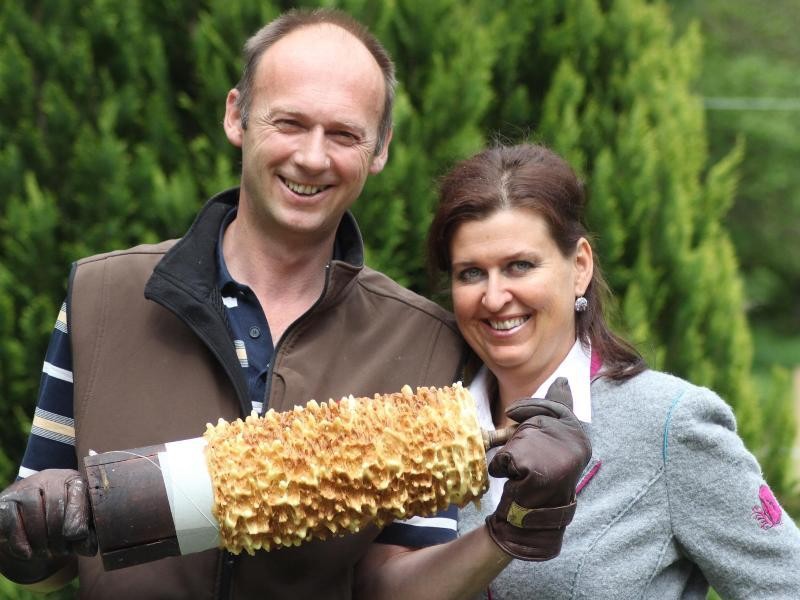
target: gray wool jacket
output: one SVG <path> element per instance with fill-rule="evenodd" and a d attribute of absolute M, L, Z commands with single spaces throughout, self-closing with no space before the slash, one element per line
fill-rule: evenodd
<path fill-rule="evenodd" d="M 704 599 L 709 583 L 725 599 L 800 600 L 800 530 L 779 505 L 763 480 L 759 465 L 735 432 L 735 419 L 730 407 L 713 392 L 664 373 L 647 371 L 620 385 L 599 377 L 591 385 L 592 423 L 584 424 L 593 444 L 593 456 L 580 482 L 576 515 L 566 531 L 561 555 L 543 564 L 514 560 L 493 582 L 487 595 L 491 600 L 524 599 Z M 463 533 L 481 525 L 494 508 L 484 498 L 480 510 L 471 504 L 459 512 L 459 531 Z"/>

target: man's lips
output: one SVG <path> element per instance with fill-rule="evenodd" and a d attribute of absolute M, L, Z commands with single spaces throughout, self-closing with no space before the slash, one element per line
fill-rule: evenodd
<path fill-rule="evenodd" d="M 288 189 L 297 194 L 303 196 L 312 196 L 330 187 L 329 185 L 311 184 L 307 184 L 294 181 L 281 176 L 280 179 Z"/>

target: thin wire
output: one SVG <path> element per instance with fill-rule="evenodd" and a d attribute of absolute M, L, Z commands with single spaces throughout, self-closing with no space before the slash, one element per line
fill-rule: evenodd
<path fill-rule="evenodd" d="M 179 485 L 178 489 L 184 496 L 194 507 L 209 523 L 218 534 L 219 532 L 219 528 L 203 511 Z M 125 450 L 115 450 L 108 453 L 120 453 L 143 458 L 149 462 L 161 472 L 163 477 L 163 470 L 160 466 L 147 456 Z"/>
<path fill-rule="evenodd" d="M 705 108 L 711 110 L 743 110 L 747 111 L 751 110 L 760 111 L 800 111 L 800 98 L 751 97 L 705 97 L 704 102 Z"/>

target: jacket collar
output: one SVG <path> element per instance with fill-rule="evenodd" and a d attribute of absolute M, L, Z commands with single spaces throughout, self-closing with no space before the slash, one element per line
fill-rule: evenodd
<path fill-rule="evenodd" d="M 232 188 L 214 196 L 204 206 L 187 232 L 166 254 L 154 269 L 155 280 L 163 279 L 187 293 L 199 302 L 209 298 L 218 281 L 216 249 L 220 225 L 230 209 L 238 204 L 239 188 Z M 331 282 L 326 287 L 327 295 L 338 297 L 342 287 L 347 285 L 364 266 L 363 240 L 355 219 L 348 211 L 342 218 L 336 234 L 337 255 L 341 258 L 331 261 Z M 159 288 L 152 277 L 145 291 L 146 298 Z"/>
<path fill-rule="evenodd" d="M 157 283 L 161 278 L 178 287 L 199 301 L 206 301 L 212 288 L 217 286 L 217 267 L 215 257 L 217 240 L 220 224 L 230 209 L 238 203 L 238 187 L 223 192 L 211 198 L 201 210 L 187 232 L 165 255 L 155 268 L 154 273 L 147 285 L 145 292 L 146 297 L 156 289 Z"/>
<path fill-rule="evenodd" d="M 206 203 L 185 235 L 173 245 L 156 266 L 145 288 L 145 297 L 166 307 L 182 320 L 206 345 L 217 358 L 235 387 L 242 414 L 247 416 L 251 409 L 246 382 L 228 330 L 227 318 L 218 284 L 218 268 L 216 258 L 216 247 L 221 223 L 230 209 L 238 204 L 240 188 L 233 188 L 215 195 Z M 354 218 L 348 211 L 343 217 L 336 234 L 336 243 L 341 260 L 332 260 L 327 269 L 324 290 L 313 311 L 329 308 L 338 302 L 355 281 L 364 266 L 363 240 Z"/>
<path fill-rule="evenodd" d="M 592 355 L 591 346 L 585 347 L 580 341 L 576 340 L 568 354 L 549 377 L 535 390 L 531 390 L 531 397 L 544 398 L 550 386 L 557 377 L 565 377 L 568 381 L 573 399 L 573 412 L 582 422 L 590 423 L 592 414 L 590 385 L 592 374 Z M 475 400 L 481 426 L 485 428 L 494 429 L 488 390 L 489 382 L 489 375 L 487 367 L 483 365 L 478 372 L 469 387 L 470 392 Z"/>

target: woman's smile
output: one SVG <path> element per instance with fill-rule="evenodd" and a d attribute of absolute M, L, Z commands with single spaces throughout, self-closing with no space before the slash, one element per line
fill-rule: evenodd
<path fill-rule="evenodd" d="M 574 300 L 586 284 L 579 277 L 581 262 L 577 253 L 564 257 L 551 236 L 547 224 L 540 215 L 528 209 L 507 209 L 496 212 L 484 219 L 463 222 L 455 231 L 451 245 L 451 286 L 455 316 L 464 336 L 479 356 L 501 380 L 505 373 L 516 377 L 524 375 L 533 382 L 548 375 L 567 354 L 575 341 Z"/>

